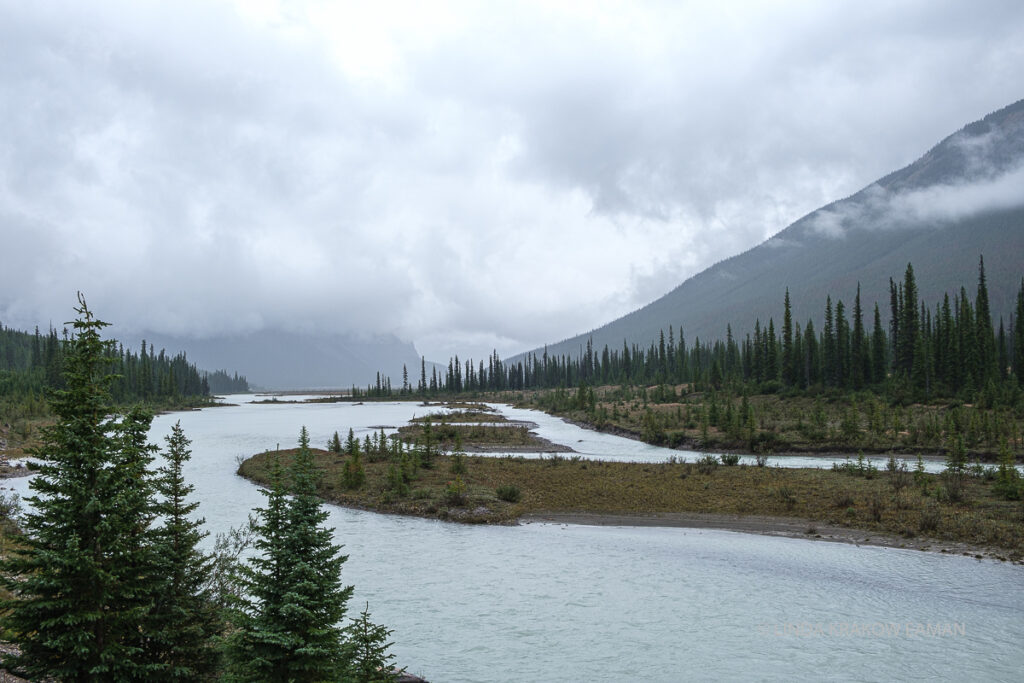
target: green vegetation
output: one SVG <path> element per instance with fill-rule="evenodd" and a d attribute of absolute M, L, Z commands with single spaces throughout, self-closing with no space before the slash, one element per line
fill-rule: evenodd
<path fill-rule="evenodd" d="M 352 667 L 370 655 L 386 662 L 386 631 L 367 622 L 366 612 L 351 632 L 360 636 L 348 643 L 341 622 L 352 589 L 341 587 L 339 571 L 344 559 L 326 527 L 306 432 L 302 431 L 299 450 L 290 465 L 288 489 L 277 482 L 251 528 L 220 537 L 211 556 L 197 549 L 204 534 L 181 469 L 190 456 L 189 442 L 178 424 L 167 439 L 166 465 L 153 469 L 155 447 L 146 443 L 152 415 L 138 406 L 118 412 L 111 389 L 117 380 L 109 371 L 118 359 L 99 335 L 106 324 L 94 318 L 80 295 L 75 331 L 63 349 L 61 385 L 50 394 L 54 423 L 42 429 L 39 446 L 30 453 L 42 462 L 30 485 L 32 510 L 15 525 L 16 499 L 0 498 L 1 541 L 0 580 L 4 589 L 0 618 L 5 638 L 17 644 L 17 652 L 3 655 L 2 668 L 39 680 L 214 680 L 226 675 L 236 680 L 371 680 Z M 244 565 L 239 559 L 253 541 L 257 552 Z M 372 680 L 388 677 L 388 672 L 379 672 Z"/>
<path fill-rule="evenodd" d="M 340 623 L 353 588 L 342 586 L 340 576 L 341 566 L 347 558 L 332 541 L 332 530 L 322 526 L 328 515 L 315 495 L 317 483 L 306 429 L 302 428 L 297 449 L 290 463 L 289 489 L 283 486 L 281 464 L 275 462 L 273 479 L 265 508 L 259 509 L 255 548 L 261 552 L 242 569 L 242 596 L 237 614 L 238 630 L 231 635 L 228 649 L 232 672 L 239 681 L 318 681 L 343 679 L 348 671 L 349 663 Z"/>
<path fill-rule="evenodd" d="M 688 385 L 658 387 L 586 387 L 582 389 L 505 393 L 505 399 L 522 407 L 535 408 L 604 431 L 626 435 L 656 445 L 718 451 L 729 450 L 752 453 L 809 452 L 853 453 L 861 452 L 942 453 L 948 451 L 956 440 L 962 438 L 969 454 L 993 460 L 1004 446 L 1012 451 L 1024 452 L 1024 409 L 1013 407 L 984 407 L 952 401 L 905 405 L 891 404 L 868 392 L 823 394 L 815 396 L 769 394 L 755 395 L 738 394 L 726 389 L 696 392 Z"/>
<path fill-rule="evenodd" d="M 883 325 L 878 303 L 874 307 L 873 325 L 868 329 L 858 287 L 850 321 L 844 302 L 825 297 L 823 329 L 819 335 L 810 321 L 803 327 L 791 320 L 788 291 L 784 296 L 782 335 L 777 334 L 774 320 L 753 322 L 753 331 L 742 341 L 735 340 L 731 325 L 726 326 L 724 340 L 689 344 L 670 324 L 648 348 L 624 345 L 622 349 L 594 349 L 589 343 L 579 357 L 532 357 L 507 365 L 495 354 L 485 363 L 450 361 L 447 375 L 434 371 L 428 381 L 424 364 L 419 385 L 394 392 L 384 384 L 368 387 L 365 395 L 455 395 L 475 392 L 606 385 L 639 386 L 688 384 L 698 391 L 729 387 L 736 393 L 804 392 L 814 395 L 831 390 L 848 391 L 866 390 L 900 404 L 940 397 L 982 401 L 986 404 L 1017 405 L 1024 380 L 1024 342 L 1015 330 L 1024 316 L 1024 280 L 1018 293 L 1017 313 L 1008 330 L 1002 322 L 997 331 L 990 316 L 983 260 L 973 302 L 964 289 L 933 307 L 918 298 L 914 269 L 909 263 L 901 283 L 890 281 L 889 325 Z"/>
<path fill-rule="evenodd" d="M 8 457 L 21 457 L 25 448 L 34 444 L 41 429 L 54 421 L 48 398 L 49 392 L 66 388 L 64 374 L 67 353 L 70 343 L 68 329 L 59 332 L 52 328 L 44 336 L 37 328 L 33 334 L 0 326 L 0 438 L 7 439 Z M 121 407 L 142 404 L 154 411 L 210 406 L 212 394 L 249 391 L 244 377 L 221 370 L 210 373 L 199 371 L 182 353 L 172 356 L 143 342 L 138 354 L 113 343 L 105 344 L 103 350 L 111 376 L 108 389 L 114 405 Z"/>
<path fill-rule="evenodd" d="M 909 537 L 922 536 L 943 541 L 956 541 L 994 548 L 1001 555 L 1018 561 L 1024 558 L 1024 510 L 1019 501 L 1006 500 L 988 475 L 963 477 L 964 494 L 959 501 L 938 493 L 944 485 L 944 475 L 922 474 L 919 485 L 893 485 L 900 474 L 850 466 L 834 470 L 772 468 L 741 465 L 724 467 L 711 454 L 696 462 L 679 461 L 657 464 L 592 461 L 558 454 L 542 458 L 468 456 L 464 475 L 451 475 L 451 456 L 439 455 L 434 469 L 417 469 L 409 480 L 403 480 L 404 492 L 397 492 L 391 478 L 402 469 L 396 460 L 366 463 L 366 484 L 356 492 L 337 485 L 345 460 L 328 451 L 314 451 L 314 460 L 321 475 L 318 493 L 326 500 L 351 507 L 470 523 L 512 523 L 525 514 L 563 512 L 650 514 L 686 512 L 790 517 Z M 238 473 L 259 482 L 271 481 L 275 459 L 287 461 L 294 451 L 260 453 L 243 462 Z"/>
<path fill-rule="evenodd" d="M 454 447 L 457 441 L 468 449 L 498 450 L 502 448 L 539 451 L 560 450 L 568 450 L 551 444 L 533 435 L 527 427 L 519 425 L 508 425 L 450 424 L 443 422 L 436 425 L 428 421 L 422 424 L 406 425 L 398 429 L 398 435 L 406 444 L 429 444 L 433 452 L 437 446 L 449 450 Z"/>
<path fill-rule="evenodd" d="M 589 342 L 577 357 L 541 355 L 506 364 L 495 354 L 477 365 L 452 358 L 447 373 L 427 375 L 423 363 L 419 382 L 392 393 L 386 383 L 355 393 L 360 396 L 485 397 L 543 410 L 600 429 L 625 434 L 655 445 L 762 453 L 783 451 L 884 452 L 948 452 L 961 437 L 969 454 L 995 459 L 1003 445 L 1018 456 L 1024 452 L 1024 333 L 1019 329 L 1024 316 L 1024 279 L 1017 294 L 1015 317 L 996 326 L 991 317 L 984 260 L 979 261 L 976 295 L 969 297 L 965 288 L 933 305 L 918 298 L 915 271 L 910 263 L 899 283 L 889 279 L 889 300 L 884 308 L 875 303 L 869 314 L 856 288 L 852 309 L 827 295 L 820 334 L 810 319 L 803 327 L 793 319 L 788 289 L 782 298 L 782 324 L 779 332 L 773 319 L 753 321 L 752 332 L 740 341 L 726 324 L 724 340 L 687 342 L 670 324 L 648 348 L 625 344 L 621 349 L 596 349 Z M 888 323 L 883 322 L 882 309 L 888 310 Z"/>
<path fill-rule="evenodd" d="M 98 333 L 105 324 L 94 319 L 81 299 L 80 318 L 75 324 L 76 334 L 64 364 L 65 389 L 56 390 L 52 405 L 58 423 L 43 432 L 43 445 L 33 453 L 43 461 L 32 484 L 34 511 L 25 516 L 26 544 L 10 553 L 3 564 L 4 584 L 14 597 L 4 603 L 6 628 L 16 633 L 22 654 L 4 663 L 37 678 L 82 680 L 91 677 L 119 680 L 160 675 L 161 663 L 150 656 L 142 628 L 163 584 L 152 570 L 156 563 L 154 539 L 150 527 L 154 519 L 151 502 L 152 480 L 147 470 L 153 456 L 145 440 L 150 418 L 136 409 L 118 419 L 110 418 L 110 377 L 105 367 L 111 361 Z"/>

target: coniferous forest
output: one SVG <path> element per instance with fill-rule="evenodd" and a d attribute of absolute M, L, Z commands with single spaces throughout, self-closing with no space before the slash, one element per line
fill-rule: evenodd
<path fill-rule="evenodd" d="M 314 492 L 318 481 L 305 428 L 299 434 L 299 448 L 287 463 L 278 461 L 265 507 L 257 509 L 247 528 L 219 537 L 212 553 L 200 548 L 205 534 L 182 469 L 191 456 L 190 442 L 178 423 L 166 438 L 162 460 L 147 439 L 153 414 L 138 406 L 119 411 L 114 391 L 120 379 L 110 371 L 126 360 L 144 362 L 149 355 L 128 356 L 100 338 L 104 323 L 95 318 L 81 298 L 73 334 L 61 343 L 61 373 L 48 393 L 54 423 L 43 428 L 39 445 L 30 452 L 37 460 L 29 511 L 21 518 L 20 529 L 4 529 L 5 554 L 0 561 L 0 622 L 17 651 L 5 651 L 0 667 L 35 680 L 118 681 L 223 680 L 250 681 L 393 680 L 386 628 L 368 622 L 368 608 L 347 627 L 341 624 L 352 589 L 343 585 L 340 570 L 346 559 L 324 522 L 327 516 Z M 167 377 L 173 377 L 174 362 L 166 366 Z M 252 548 L 250 559 L 238 559 Z"/>
<path fill-rule="evenodd" d="M 697 390 L 731 387 L 757 393 L 843 391 L 868 390 L 904 402 L 942 398 L 996 402 L 1016 401 L 1024 381 L 1024 334 L 1017 334 L 1020 319 L 1024 319 L 1024 278 L 1020 285 L 1015 312 L 1009 321 L 992 319 L 982 259 L 976 289 L 972 296 L 964 286 L 938 302 L 926 302 L 918 298 L 912 263 L 899 281 L 889 281 L 889 302 L 861 302 L 859 290 L 853 293 L 851 305 L 829 294 L 823 303 L 823 325 L 819 332 L 812 319 L 802 324 L 791 317 L 788 290 L 780 304 L 780 319 L 754 320 L 742 338 L 737 337 L 732 323 L 726 325 L 722 339 L 687 342 L 683 330 L 668 324 L 648 347 L 625 343 L 619 348 L 596 349 L 589 343 L 579 354 L 555 356 L 531 354 L 514 362 L 503 362 L 495 352 L 485 361 L 450 359 L 446 373 L 421 367 L 418 382 L 413 386 L 407 371 L 402 386 L 396 390 L 388 378 L 379 378 L 376 384 L 356 391 L 359 396 L 458 394 L 463 392 L 521 390 L 606 385 L 668 385 L 693 384 Z"/>
<path fill-rule="evenodd" d="M 213 394 L 247 392 L 248 384 L 244 377 L 221 370 L 210 373 L 199 370 L 182 352 L 172 355 L 162 349 L 158 351 L 143 341 L 138 352 L 113 344 L 104 349 L 113 377 L 110 386 L 111 397 L 119 405 L 142 403 L 160 408 L 189 406 L 205 404 Z M 49 414 L 46 392 L 65 388 L 63 372 L 69 332 L 65 327 L 60 333 L 52 327 L 45 335 L 37 329 L 32 333 L 11 329 L 0 324 L 0 412 L 10 423 L 24 418 L 43 417 Z"/>
<path fill-rule="evenodd" d="M 793 447 L 794 439 L 780 439 L 769 412 L 790 420 L 803 450 L 820 446 L 885 450 L 894 447 L 948 449 L 955 434 L 967 434 L 969 447 L 996 453 L 1004 440 L 1019 450 L 1024 444 L 1021 422 L 1024 390 L 1024 278 L 1010 320 L 992 317 L 983 257 L 979 260 L 977 283 L 946 294 L 941 301 L 925 302 L 918 295 L 913 265 L 909 263 L 901 278 L 889 280 L 889 301 L 862 302 L 858 285 L 849 304 L 834 294 L 824 296 L 822 322 L 793 320 L 788 290 L 783 293 L 778 319 L 753 320 L 740 336 L 737 324 L 726 324 L 723 339 L 686 341 L 683 330 L 668 324 L 651 345 L 596 349 L 589 343 L 575 356 L 530 355 L 508 363 L 493 354 L 485 362 L 450 360 L 446 372 L 421 365 L 418 382 L 411 382 L 407 372 L 398 390 L 385 378 L 352 394 L 365 397 L 470 395 L 485 392 L 520 392 L 529 404 L 559 414 L 571 413 L 596 427 L 621 426 L 649 443 L 766 450 Z M 659 411 L 652 406 L 685 402 L 696 394 L 694 410 Z M 942 411 L 921 407 L 939 403 Z M 632 402 L 638 414 L 627 417 Z"/>

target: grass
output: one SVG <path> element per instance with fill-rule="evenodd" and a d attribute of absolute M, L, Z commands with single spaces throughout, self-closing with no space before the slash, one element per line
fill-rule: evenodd
<path fill-rule="evenodd" d="M 971 456 L 993 461 L 1004 439 L 1019 456 L 1024 452 L 1024 411 L 1019 408 L 985 408 L 953 401 L 926 404 L 892 405 L 871 394 L 824 394 L 815 397 L 772 394 L 741 396 L 724 391 L 696 392 L 686 385 L 663 387 L 595 387 L 595 404 L 584 409 L 575 404 L 575 390 L 544 390 L 507 393 L 503 399 L 521 407 L 538 409 L 599 430 L 633 437 L 656 445 L 713 451 L 780 452 L 884 453 L 889 452 L 934 454 L 947 452 L 955 438 L 962 436 Z"/>
<path fill-rule="evenodd" d="M 925 535 L 936 540 L 961 542 L 1000 549 L 1012 560 L 1024 560 L 1024 508 L 1019 501 L 1003 501 L 993 494 L 991 482 L 973 478 L 966 480 L 964 503 L 939 502 L 934 492 L 942 487 L 939 475 L 924 475 L 932 495 L 923 495 L 921 487 L 892 488 L 888 472 L 871 479 L 830 470 L 766 468 L 743 466 L 714 468 L 701 472 L 694 463 L 645 464 L 592 461 L 555 455 L 541 459 L 470 456 L 466 458 L 465 501 L 460 505 L 450 505 L 448 492 L 455 477 L 450 470 L 451 456 L 438 456 L 432 469 L 420 469 L 411 486 L 415 494 L 399 498 L 389 491 L 386 462 L 366 463 L 366 484 L 358 491 L 344 491 L 339 482 L 345 457 L 326 451 L 316 451 L 316 463 L 323 475 L 319 492 L 326 500 L 350 507 L 474 523 L 511 523 L 526 513 L 569 512 L 648 514 L 682 512 L 788 517 L 903 536 Z M 274 452 L 256 455 L 241 464 L 239 474 L 259 482 L 267 482 Z M 499 499 L 498 488 L 517 487 L 518 502 Z M 279 452 L 285 463 L 295 450 Z"/>

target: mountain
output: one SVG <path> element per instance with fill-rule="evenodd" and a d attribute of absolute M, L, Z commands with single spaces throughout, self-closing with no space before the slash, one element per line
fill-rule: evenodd
<path fill-rule="evenodd" d="M 267 389 L 344 389 L 355 385 L 361 387 L 374 383 L 378 370 L 389 375 L 395 388 L 401 388 L 403 363 L 407 366 L 413 385 L 420 378 L 420 357 L 414 346 L 391 335 L 364 337 L 353 335 L 308 335 L 269 330 L 256 333 L 203 339 L 152 334 L 118 335 L 121 340 L 132 340 L 132 348 L 137 348 L 139 338 L 158 349 L 184 349 L 190 362 L 209 370 L 224 369 L 244 375 L 252 386 Z"/>
<path fill-rule="evenodd" d="M 780 330 L 785 289 L 789 287 L 795 320 L 803 326 L 810 317 L 820 331 L 827 294 L 844 301 L 849 312 L 860 282 L 866 323 L 870 325 L 874 302 L 879 305 L 883 321 L 888 321 L 889 277 L 900 282 L 909 262 L 913 265 L 921 297 L 933 307 L 945 293 L 964 287 L 973 298 L 977 286 L 979 257 L 983 255 L 994 321 L 1002 315 L 1007 322 L 1024 274 L 1024 103 L 1023 99 L 961 129 L 938 144 L 917 161 L 876 181 L 856 194 L 808 214 L 758 246 L 706 269 L 651 304 L 587 333 L 547 346 L 548 354 L 578 355 L 591 337 L 595 347 L 621 348 L 623 340 L 646 347 L 671 325 L 684 331 L 686 342 L 725 338 L 727 323 L 739 338 L 752 331 L 757 318 L 765 324 L 771 316 Z"/>

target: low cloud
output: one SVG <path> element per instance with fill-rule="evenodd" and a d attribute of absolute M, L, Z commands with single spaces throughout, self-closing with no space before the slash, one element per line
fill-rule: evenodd
<path fill-rule="evenodd" d="M 843 238 L 849 229 L 870 229 L 889 230 L 926 227 L 940 228 L 944 225 L 989 212 L 1011 209 L 1024 206 L 1024 164 L 1004 173 L 972 182 L 933 185 L 924 188 L 891 193 L 875 183 L 856 197 L 815 213 L 810 222 L 810 228 L 817 233 L 833 238 Z"/>
<path fill-rule="evenodd" d="M 957 126 L 1006 104 L 1006 82 L 1024 82 L 1024 21 L 1014 2 L 995 3 L 987 10 L 926 2 L 780 6 L 751 3 L 724 13 L 713 4 L 627 3 L 578 8 L 555 3 L 318 3 L 312 2 L 28 3 L 0 0 L 0 124 L 5 132 L 0 148 L 0 322 L 25 327 L 68 319 L 76 290 L 84 291 L 99 314 L 125 328 L 198 336 L 281 329 L 327 333 L 361 331 L 399 334 L 430 357 L 516 352 L 588 330 L 649 302 L 702 269 L 766 239 L 810 211 L 902 165 Z M 936 196 L 903 196 L 897 208 L 908 216 L 960 212 L 1007 199 L 1015 177 Z"/>

